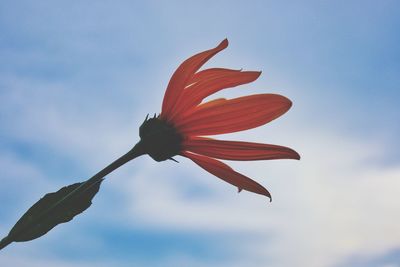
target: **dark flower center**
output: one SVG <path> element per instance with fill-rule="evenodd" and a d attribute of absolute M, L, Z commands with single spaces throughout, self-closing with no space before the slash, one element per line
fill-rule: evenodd
<path fill-rule="evenodd" d="M 182 135 L 177 132 L 173 125 L 163 120 L 158 117 L 154 116 L 153 118 L 147 119 L 142 124 L 139 129 L 140 142 L 144 151 L 156 161 L 163 161 L 169 159 L 178 154 L 181 150 L 181 144 L 183 140 Z"/>

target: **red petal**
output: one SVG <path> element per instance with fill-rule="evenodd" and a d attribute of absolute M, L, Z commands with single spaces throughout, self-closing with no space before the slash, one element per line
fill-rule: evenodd
<path fill-rule="evenodd" d="M 190 83 L 194 83 L 209 79 L 214 77 L 217 76 L 223 75 L 225 73 L 230 73 L 239 72 L 242 70 L 234 70 L 222 68 L 209 68 L 211 69 L 206 69 L 198 72 L 193 76 L 190 82 Z"/>
<path fill-rule="evenodd" d="M 222 98 L 217 98 L 219 99 L 214 99 L 207 102 L 203 104 L 202 105 L 203 108 L 208 107 L 209 107 L 223 103 L 228 99 Z"/>
<path fill-rule="evenodd" d="M 182 63 L 177 69 L 172 76 L 170 80 L 164 96 L 162 107 L 161 117 L 168 119 L 168 116 L 174 107 L 177 101 L 181 95 L 185 87 L 190 80 L 198 69 L 213 56 L 217 53 L 224 49 L 228 46 L 228 40 L 224 39 L 218 46 L 214 48 L 197 54 L 189 58 Z"/>
<path fill-rule="evenodd" d="M 196 137 L 191 139 L 185 140 L 183 144 L 183 150 L 185 150 L 210 157 L 228 160 L 238 160 L 242 161 L 255 160 L 290 159 L 300 159 L 299 153 L 287 147 L 275 145 L 234 141 L 224 141 L 207 138 Z"/>
<path fill-rule="evenodd" d="M 186 115 L 186 117 L 180 120 L 175 124 L 179 131 L 186 135 L 212 135 L 228 133 L 245 130 L 257 127 L 267 123 L 277 118 L 289 110 L 292 104 L 290 100 L 280 95 L 272 94 L 258 94 L 222 101 L 210 106 L 205 104 L 199 106 L 191 113 Z"/>
<path fill-rule="evenodd" d="M 216 68 L 201 71 L 195 74 L 193 78 L 190 82 L 192 85 L 185 89 L 179 102 L 170 117 L 182 117 L 184 112 L 193 108 L 202 102 L 204 98 L 223 89 L 229 88 L 252 82 L 260 76 L 261 72 L 251 71 L 245 71 Z"/>
<path fill-rule="evenodd" d="M 267 189 L 258 183 L 251 179 L 235 171 L 227 165 L 221 162 L 211 158 L 186 152 L 183 152 L 182 155 L 190 159 L 202 168 L 210 173 L 227 182 L 239 188 L 239 192 L 243 189 L 248 191 L 267 196 L 272 200 L 270 194 Z"/>

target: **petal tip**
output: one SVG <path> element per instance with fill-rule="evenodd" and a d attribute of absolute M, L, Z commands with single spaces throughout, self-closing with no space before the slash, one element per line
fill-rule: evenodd
<path fill-rule="evenodd" d="M 262 72 L 263 71 L 253 71 L 254 75 L 255 75 L 255 79 L 257 79 L 261 76 Z"/>
<path fill-rule="evenodd" d="M 292 105 L 293 107 L 293 102 L 288 98 L 284 96 L 280 95 L 279 96 L 281 97 L 283 105 L 281 107 L 283 111 L 282 115 L 291 109 Z"/>
<path fill-rule="evenodd" d="M 229 42 L 227 38 L 226 38 L 222 41 L 221 42 L 218 46 L 220 49 L 225 49 L 227 46 L 228 48 Z"/>
<path fill-rule="evenodd" d="M 284 96 L 280 95 L 282 98 L 283 102 L 285 102 L 286 106 L 286 107 L 288 110 L 292 107 L 293 103 L 290 99 Z"/>
<path fill-rule="evenodd" d="M 269 198 L 269 202 L 272 202 L 272 197 L 269 191 L 264 187 L 262 187 L 262 191 L 256 192 L 257 193 L 265 196 Z"/>
<path fill-rule="evenodd" d="M 266 195 L 265 193 L 264 195 L 269 198 L 269 202 L 271 203 L 272 201 L 272 197 L 270 193 L 268 191 Z"/>
<path fill-rule="evenodd" d="M 301 158 L 300 154 L 294 150 L 289 148 L 289 155 L 290 155 L 289 159 L 300 160 Z"/>

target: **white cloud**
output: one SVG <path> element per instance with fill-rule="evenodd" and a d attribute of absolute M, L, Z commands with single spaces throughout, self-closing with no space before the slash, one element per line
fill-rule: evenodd
<path fill-rule="evenodd" d="M 180 158 L 181 164 L 170 162 L 157 163 L 146 157 L 139 158 L 118 172 L 117 177 L 105 185 L 125 195 L 127 201 L 118 209 L 119 217 L 112 219 L 102 214 L 93 214 L 114 224 L 139 224 L 143 227 L 170 229 L 182 231 L 244 233 L 251 239 L 247 242 L 226 245 L 240 252 L 243 261 L 236 261 L 237 266 L 262 266 L 268 262 L 271 267 L 298 266 L 334 266 L 354 254 L 379 254 L 400 246 L 397 226 L 400 222 L 397 198 L 400 186 L 400 169 L 379 166 L 372 161 L 385 153 L 380 143 L 361 139 L 353 139 L 340 132 L 325 132 L 310 124 L 298 129 L 291 122 L 291 112 L 270 125 L 249 132 L 233 134 L 223 138 L 265 142 L 293 147 L 303 156 L 301 161 L 281 161 L 230 163 L 236 169 L 260 182 L 270 190 L 274 199 L 271 204 L 264 197 L 245 192 L 235 193 L 236 189 L 207 173 L 188 160 Z M 98 166 L 98 161 L 108 162 L 116 157 L 118 152 L 128 148 L 137 137 L 128 136 L 134 127 L 126 127 L 126 118 L 115 120 L 113 114 L 99 110 L 102 120 L 101 125 L 80 112 L 58 104 L 63 102 L 44 87 L 43 96 L 30 97 L 18 95 L 27 92 L 15 90 L 7 94 L 9 102 L 22 108 L 20 113 L 14 114 L 14 125 L 9 132 L 17 138 L 45 144 L 81 159 L 84 165 Z M 3 155 L 1 162 L 11 176 L 39 177 L 44 186 L 51 184 L 34 166 L 8 155 Z M 207 196 L 191 197 L 187 195 L 198 189 L 208 192 Z M 44 96 L 53 100 L 50 105 L 44 105 Z M 2 106 L 5 111 L 13 110 L 13 106 Z M 93 155 L 93 151 L 99 152 L 88 160 L 84 155 Z M 99 129 L 108 124 L 109 130 L 105 132 Z M 96 138 L 89 134 L 96 128 Z M 64 94 L 68 88 L 59 88 Z M 178 256 L 170 262 L 180 261 Z M 24 85 L 16 84 L 16 90 Z"/>
<path fill-rule="evenodd" d="M 260 262 L 273 262 L 272 266 L 334 266 L 356 253 L 379 254 L 400 246 L 398 227 L 400 220 L 398 198 L 400 183 L 400 168 L 384 168 L 369 162 L 383 152 L 378 145 L 321 132 L 305 133 L 297 133 L 297 149 L 304 156 L 300 162 L 281 161 L 235 163 L 236 168 L 265 185 L 272 191 L 274 200 L 271 204 L 263 197 L 247 193 L 235 194 L 235 188 L 206 173 L 189 161 L 183 159 L 181 164 L 159 164 L 156 168 L 151 162 L 141 166 L 140 171 L 133 177 L 121 183 L 129 201 L 131 220 L 137 222 L 138 217 L 146 224 L 154 227 L 200 231 L 243 233 L 258 237 L 258 242 L 234 245 L 241 247 L 246 259 L 259 259 L 256 263 L 248 266 L 259 266 Z M 195 186 L 205 187 L 214 192 L 208 199 L 193 199 L 183 196 L 181 184 L 186 178 Z"/>
<path fill-rule="evenodd" d="M 93 214 L 114 224 L 140 224 L 144 227 L 152 227 L 185 231 L 246 233 L 251 241 L 226 245 L 239 251 L 241 258 L 235 266 L 266 266 L 275 267 L 298 266 L 333 266 L 354 254 L 379 254 L 400 246 L 398 226 L 400 221 L 398 198 L 400 187 L 400 167 L 383 167 L 373 164 L 373 159 L 384 153 L 381 146 L 368 140 L 350 138 L 341 132 L 325 132 L 306 119 L 296 122 L 300 129 L 294 127 L 294 121 L 278 120 L 280 126 L 233 135 L 241 139 L 292 146 L 302 154 L 302 161 L 282 161 L 231 163 L 236 169 L 266 185 L 273 195 L 272 204 L 264 197 L 244 192 L 238 195 L 235 188 L 210 175 L 188 160 L 181 160 L 180 165 L 172 162 L 158 164 L 147 158 L 137 159 L 118 173 L 118 177 L 104 185 L 124 194 L 127 200 L 117 211 L 121 216 L 117 219 L 108 218 L 105 214 Z M 181 24 L 181 18 L 164 25 L 167 38 L 151 45 L 156 47 L 165 42 L 170 48 L 149 52 L 145 44 L 157 38 L 136 34 L 125 46 L 138 48 L 138 53 L 153 57 L 142 76 L 149 80 L 145 87 L 127 82 L 124 88 L 132 88 L 132 96 L 142 107 L 132 107 L 132 116 L 117 111 L 122 107 L 99 98 L 96 103 L 89 103 L 81 91 L 73 87 L 75 80 L 70 84 L 58 84 L 47 81 L 27 80 L 12 77 L 2 93 L 0 112 L 4 117 L 2 130 L 14 138 L 50 146 L 58 151 L 76 159 L 91 170 L 103 163 L 107 163 L 124 152 L 137 140 L 137 129 L 131 118 L 140 123 L 145 114 L 133 114 L 137 112 L 159 111 L 158 101 L 147 101 L 156 94 L 142 88 L 156 88 L 160 95 L 172 69 L 163 67 L 171 61 L 176 68 L 178 53 L 181 60 L 193 51 L 214 45 L 227 34 L 236 42 L 207 66 L 223 66 L 249 69 L 278 64 L 292 48 L 291 39 L 282 35 L 282 30 L 275 22 L 281 13 L 271 14 L 265 24 L 274 30 L 269 29 L 265 39 L 255 41 L 260 29 L 231 16 L 221 17 L 219 12 L 207 25 L 212 27 L 206 39 L 192 28 L 204 29 L 207 20 L 197 20 L 194 24 Z M 285 94 L 293 87 L 292 94 L 305 97 L 296 101 L 294 106 L 304 115 L 316 108 L 307 97 L 318 99 L 325 97 L 328 92 L 320 92 L 321 95 L 309 95 L 313 90 L 302 90 L 299 85 L 282 84 L 290 75 L 283 71 L 294 59 L 290 57 L 278 70 L 263 68 L 265 73 L 257 83 L 235 90 L 223 92 L 225 96 L 264 92 L 263 78 L 273 87 L 287 90 L 273 89 L 272 92 Z M 8 155 L 0 155 L 0 165 L 10 177 L 24 177 L 26 183 L 43 183 L 43 188 L 52 182 L 34 166 Z M 1 255 L 1 263 L 6 266 L 90 266 L 89 262 L 69 262 L 47 258 L 42 261 L 19 253 L 18 257 Z M 98 40 L 86 45 L 79 40 L 67 41 L 71 35 L 66 35 L 60 41 L 72 50 L 95 51 L 95 56 L 111 49 L 96 47 Z M 171 255 L 171 264 L 187 262 L 186 266 L 202 265 L 182 255 Z M 257 46 L 276 42 L 260 56 L 262 63 L 249 60 L 259 55 Z M 174 17 L 157 4 L 154 11 L 163 16 L 160 21 L 168 21 Z M 193 187 L 209 192 L 206 197 L 188 197 Z M 318 59 L 315 46 L 300 46 L 296 44 L 298 54 L 306 47 L 309 54 Z M 213 22 L 228 21 L 232 28 L 214 27 Z M 337 116 L 337 121 L 326 120 L 333 125 L 342 119 L 335 109 L 330 118 Z M 157 57 L 167 51 L 171 52 L 161 65 Z M 82 29 L 82 33 L 88 32 L 78 23 L 71 29 Z M 58 37 L 66 32 L 56 25 Z M 123 68 L 119 65 L 110 76 L 114 76 Z M 305 73 L 296 68 L 293 72 L 301 76 Z M 275 49 L 284 43 L 290 47 Z M 250 57 L 243 56 L 244 51 L 250 51 Z M 168 4 L 168 11 L 178 7 Z M 136 23 L 120 23 L 131 27 Z M 151 35 L 159 31 L 145 30 Z M 237 30 L 244 23 L 245 30 Z M 82 53 L 74 54 L 77 60 Z M 308 69 L 308 74 L 318 75 Z M 154 69 L 162 71 L 154 75 Z M 91 74 L 98 78 L 96 70 Z M 274 53 L 283 53 L 274 58 Z M 301 59 L 296 64 L 305 64 Z M 131 18 L 130 9 L 125 8 Z M 256 32 L 249 36 L 249 30 Z M 276 43 L 282 37 L 284 42 Z M 102 71 L 109 71 L 108 65 Z M 146 28 L 139 24 L 138 29 Z"/>

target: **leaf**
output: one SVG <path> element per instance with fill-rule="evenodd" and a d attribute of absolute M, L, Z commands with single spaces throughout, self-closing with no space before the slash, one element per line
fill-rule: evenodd
<path fill-rule="evenodd" d="M 92 200 L 99 190 L 101 182 L 104 180 L 104 177 L 121 166 L 135 158 L 144 154 L 141 144 L 137 143 L 132 149 L 97 173 L 85 182 L 77 183 L 64 187 L 56 192 L 47 194 L 32 206 L 18 221 L 11 230 L 7 236 L 0 240 L 0 251 L 13 242 L 20 242 L 32 240 L 42 236 L 48 232 L 58 224 L 68 222 L 91 206 Z"/>
<path fill-rule="evenodd" d="M 46 194 L 46 195 L 37 202 L 22 216 L 11 230 L 9 234 L 6 238 L 11 242 L 13 241 L 20 242 L 32 240 L 37 238 L 45 234 L 57 225 L 72 220 L 77 215 L 81 213 L 91 206 L 92 200 L 99 190 L 102 179 L 95 183 L 82 182 L 70 185 L 62 188 L 56 192 Z"/>

